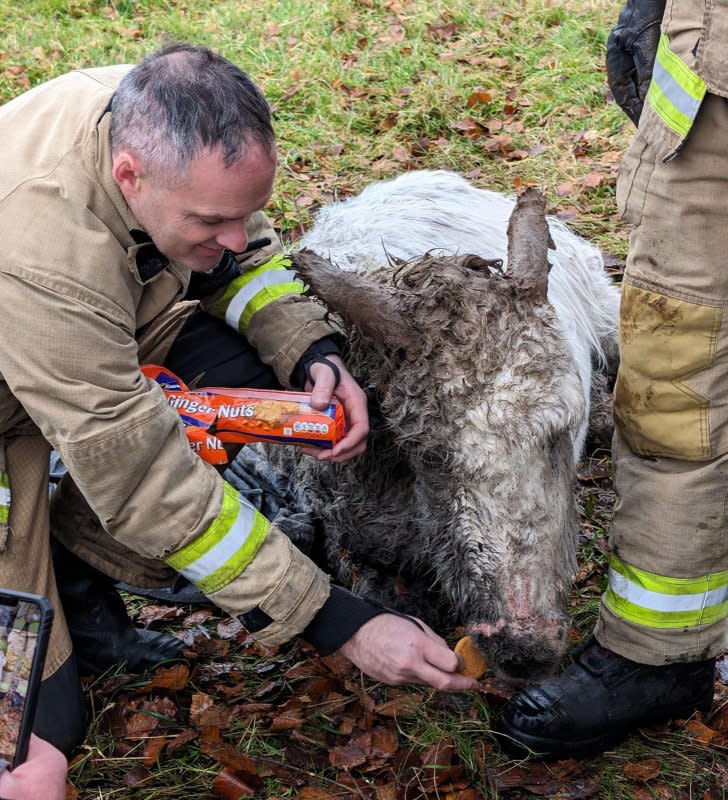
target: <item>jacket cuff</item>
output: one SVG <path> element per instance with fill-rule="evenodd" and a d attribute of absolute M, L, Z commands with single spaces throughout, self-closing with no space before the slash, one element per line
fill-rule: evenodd
<path fill-rule="evenodd" d="M 248 567 L 236 578 L 220 590 L 209 594 L 211 600 L 233 616 L 238 617 L 260 643 L 266 646 L 278 646 L 292 639 L 303 631 L 326 601 L 330 593 L 329 577 L 298 549 L 276 526 L 271 524 L 268 536 Z"/>
<path fill-rule="evenodd" d="M 312 644 L 321 656 L 326 656 L 337 650 L 369 620 L 383 613 L 391 613 L 389 609 L 373 601 L 362 598 L 339 586 L 331 586 L 330 596 L 301 634 L 302 638 Z"/>
<path fill-rule="evenodd" d="M 314 342 L 307 348 L 299 359 L 291 375 L 290 381 L 292 386 L 298 389 L 302 389 L 305 385 L 306 379 L 306 366 L 320 358 L 330 355 L 341 355 L 341 349 L 339 344 L 341 337 L 331 335 Z"/>

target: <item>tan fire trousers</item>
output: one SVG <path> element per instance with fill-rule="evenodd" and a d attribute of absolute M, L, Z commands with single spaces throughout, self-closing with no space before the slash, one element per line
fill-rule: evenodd
<path fill-rule="evenodd" d="M 609 587 L 603 598 L 596 634 L 600 643 L 633 660 L 651 664 L 703 659 L 716 655 L 725 647 L 728 610 L 728 302 L 728 102 L 719 96 L 707 95 L 683 149 L 668 163 L 659 159 L 641 129 L 624 159 L 616 191 L 620 212 L 633 227 L 621 306 L 621 363 L 615 395 L 615 454 L 617 501 L 611 535 L 613 550 Z"/>
<path fill-rule="evenodd" d="M 49 465 L 50 447 L 11 395 L 0 397 L 0 419 L 6 432 L 3 436 L 5 463 L 12 491 L 7 539 L 0 548 L 0 587 L 38 593 L 49 598 L 56 611 L 43 678 L 49 678 L 70 657 L 72 646 L 57 590 L 51 557 L 49 529 L 70 549 L 110 576 L 134 585 L 147 586 L 168 585 L 175 573 L 163 562 L 146 559 L 108 536 L 68 476 L 64 477 L 49 506 Z M 167 314 L 161 316 L 146 328 L 138 343 L 140 363 L 161 363 L 196 303 L 179 303 Z"/>

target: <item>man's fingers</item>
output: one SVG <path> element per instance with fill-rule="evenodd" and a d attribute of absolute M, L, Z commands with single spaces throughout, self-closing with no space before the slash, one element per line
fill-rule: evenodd
<path fill-rule="evenodd" d="M 456 673 L 460 664 L 459 659 L 457 654 L 443 643 L 436 642 L 428 638 L 424 642 L 422 651 L 425 661 L 430 665 L 438 669 L 448 673 Z"/>
<path fill-rule="evenodd" d="M 311 368 L 311 375 L 314 383 L 311 392 L 311 406 L 318 410 L 323 410 L 330 404 L 335 388 L 336 377 L 330 367 L 323 363 L 316 363 Z"/>
<path fill-rule="evenodd" d="M 428 664 L 422 666 L 418 676 L 418 680 L 434 688 L 445 691 L 469 691 L 478 689 L 479 684 L 476 680 L 468 676 L 462 675 L 456 672 L 450 673 L 439 670 Z"/>

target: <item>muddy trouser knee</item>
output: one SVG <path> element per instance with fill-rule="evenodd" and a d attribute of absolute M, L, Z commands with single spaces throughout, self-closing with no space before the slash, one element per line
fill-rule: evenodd
<path fill-rule="evenodd" d="M 728 359 L 728 104 L 723 98 L 707 95 L 684 147 L 672 161 L 659 158 L 649 130 L 640 130 L 623 161 L 617 192 L 621 213 L 633 227 L 622 295 L 620 329 L 621 363 L 615 391 L 615 458 L 617 501 L 612 525 L 609 585 L 602 599 L 596 635 L 601 644 L 633 660 L 652 664 L 707 659 L 724 648 L 728 605 Z"/>
<path fill-rule="evenodd" d="M 143 330 L 138 338 L 140 363 L 163 364 L 192 388 L 212 385 L 281 388 L 273 370 L 261 361 L 246 339 L 223 322 L 205 313 L 193 302 L 178 303 L 168 314 L 159 317 Z M 53 495 L 51 503 L 51 533 L 71 551 L 117 581 L 140 587 L 168 587 L 177 574 L 162 561 L 139 555 L 107 534 L 71 479 L 66 474 Z M 149 535 L 153 535 L 153 509 L 151 509 Z"/>
<path fill-rule="evenodd" d="M 68 755 L 81 741 L 85 732 L 87 711 L 85 698 L 80 684 L 64 614 L 57 592 L 51 557 L 48 515 L 48 467 L 50 447 L 38 431 L 17 436 L 10 433 L 3 437 L 5 473 L 11 491 L 7 536 L 0 548 L 0 586 L 43 595 L 51 601 L 55 614 L 33 729 L 36 734 L 50 742 Z"/>

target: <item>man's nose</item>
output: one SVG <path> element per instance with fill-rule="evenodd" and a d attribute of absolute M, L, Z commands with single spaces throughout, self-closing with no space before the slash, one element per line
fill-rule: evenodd
<path fill-rule="evenodd" d="M 227 223 L 218 233 L 215 238 L 218 245 L 233 252 L 238 253 L 244 251 L 248 244 L 248 238 L 247 233 L 243 224 L 238 222 L 234 223 Z"/>

